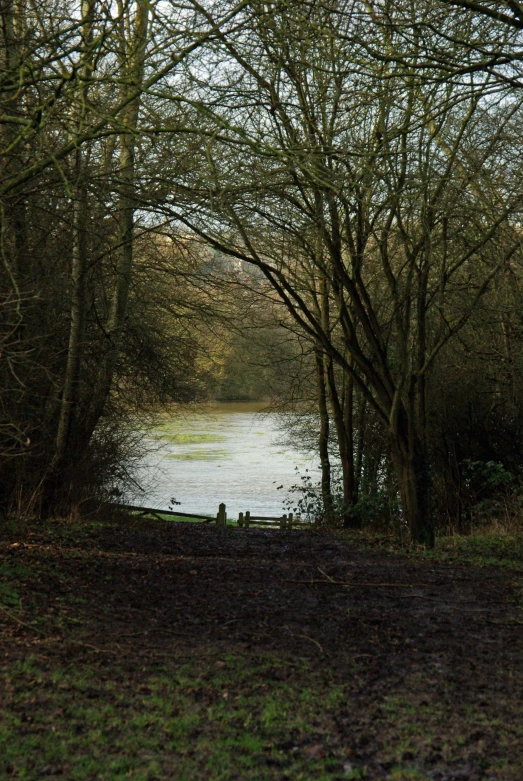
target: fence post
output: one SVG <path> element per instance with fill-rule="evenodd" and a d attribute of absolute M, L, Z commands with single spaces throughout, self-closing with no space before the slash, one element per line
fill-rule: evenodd
<path fill-rule="evenodd" d="M 285 513 L 280 519 L 280 529 L 285 529 L 287 525 L 287 516 Z"/>
<path fill-rule="evenodd" d="M 293 519 L 293 513 L 289 513 L 287 525 L 287 528 L 292 529 Z"/>
<path fill-rule="evenodd" d="M 245 516 L 245 527 L 248 528 L 249 528 L 250 524 L 250 511 L 246 511 Z"/>
<path fill-rule="evenodd" d="M 244 523 L 244 515 L 241 511 L 239 514 L 238 525 L 241 527 L 243 527 Z"/>
<path fill-rule="evenodd" d="M 219 510 L 217 514 L 217 526 L 226 526 L 226 517 L 227 519 L 226 510 L 226 506 L 224 503 L 220 503 L 219 508 Z"/>

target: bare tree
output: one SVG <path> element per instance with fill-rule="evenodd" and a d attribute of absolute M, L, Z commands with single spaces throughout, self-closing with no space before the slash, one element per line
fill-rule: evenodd
<path fill-rule="evenodd" d="M 413 540 L 432 544 L 431 477 L 427 455 L 426 424 L 427 383 L 436 356 L 463 327 L 492 280 L 519 250 L 521 241 L 513 229 L 521 201 L 520 186 L 506 145 L 520 105 L 489 104 L 490 75 L 471 75 L 466 83 L 429 82 L 416 76 L 422 52 L 416 40 L 400 62 L 370 60 L 367 53 L 369 36 L 385 52 L 397 49 L 394 27 L 385 31 L 358 1 L 316 7 L 287 3 L 257 4 L 248 28 L 219 41 L 224 68 L 213 84 L 215 114 L 203 124 L 198 167 L 174 190 L 171 214 L 221 249 L 260 267 L 298 324 L 355 385 L 387 431 L 405 517 Z M 333 327 L 326 328 L 319 293 L 321 278 L 328 281 Z"/>
<path fill-rule="evenodd" d="M 40 3 L 6 2 L 1 8 L 0 53 L 0 222 L 2 318 L 2 408 L 0 456 L 4 497 L 14 496 L 20 485 L 44 498 L 44 513 L 70 482 L 72 465 L 87 454 L 100 420 L 111 408 L 111 391 L 118 368 L 128 314 L 135 236 L 135 215 L 143 189 L 144 161 L 137 162 L 142 138 L 162 129 L 154 120 L 155 90 L 170 89 L 181 64 L 240 13 L 246 2 L 223 8 L 212 24 L 177 3 L 122 2 L 109 6 L 90 0 L 77 5 L 57 0 L 44 0 Z M 143 95 L 150 99 L 147 111 L 143 107 Z M 8 466 L 15 454 L 20 460 Z"/>

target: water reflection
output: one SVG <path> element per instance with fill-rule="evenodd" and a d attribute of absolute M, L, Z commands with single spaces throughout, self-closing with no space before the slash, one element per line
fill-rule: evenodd
<path fill-rule="evenodd" d="M 132 497 L 137 503 L 167 509 L 173 496 L 181 504 L 176 507 L 183 512 L 215 514 L 220 502 L 226 502 L 229 517 L 237 516 L 238 512 L 248 510 L 256 514 L 274 515 L 281 514 L 287 490 L 300 479 L 297 470 L 303 474 L 307 468 L 315 479 L 319 476 L 315 463 L 297 450 L 281 445 L 282 435 L 279 425 L 279 417 L 273 413 L 260 413 L 260 405 L 249 403 L 222 403 L 213 405 L 200 412 L 180 418 L 166 414 L 160 428 L 153 433 L 153 439 L 159 450 L 148 458 L 141 475 L 142 480 L 150 485 L 145 495 Z M 275 490 L 280 485 L 285 487 L 281 490 Z"/>

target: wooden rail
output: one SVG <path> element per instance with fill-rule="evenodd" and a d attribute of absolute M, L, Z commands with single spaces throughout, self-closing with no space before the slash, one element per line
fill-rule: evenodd
<path fill-rule="evenodd" d="M 135 512 L 142 516 L 148 515 L 152 515 L 158 519 L 163 520 L 162 516 L 186 518 L 192 518 L 204 523 L 211 523 L 215 522 L 218 527 L 225 527 L 227 524 L 227 518 L 226 505 L 221 503 L 216 517 L 191 513 L 139 506 L 123 504 L 117 505 L 121 508 Z M 240 513 L 237 522 L 239 527 L 247 529 L 256 526 L 263 526 L 282 529 L 303 528 L 309 528 L 313 525 L 310 523 L 302 522 L 299 516 L 295 518 L 293 513 L 285 514 L 281 516 L 261 516 L 251 515 L 250 510 L 244 513 Z"/>
<path fill-rule="evenodd" d="M 146 507 L 122 504 L 118 504 L 120 508 L 137 512 L 141 515 L 145 515 L 150 514 L 162 520 L 161 516 L 166 516 L 193 518 L 201 520 L 208 523 L 214 522 L 216 519 L 208 515 L 201 515 L 193 513 L 187 513 L 176 511 L 172 511 L 155 508 L 150 508 Z"/>
<path fill-rule="evenodd" d="M 293 516 L 292 512 L 288 517 L 286 514 L 276 517 L 272 516 L 259 516 L 251 515 L 250 511 L 247 511 L 244 516 L 244 512 L 239 514 L 238 523 L 240 527 L 248 528 L 253 525 L 274 527 L 274 526 L 278 525 L 280 529 L 292 528 Z"/>

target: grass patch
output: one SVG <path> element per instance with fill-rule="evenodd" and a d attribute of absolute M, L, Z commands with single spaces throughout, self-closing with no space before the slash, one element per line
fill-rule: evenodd
<path fill-rule="evenodd" d="M 455 535 L 437 538 L 435 546 L 432 550 L 419 547 L 408 550 L 408 554 L 421 558 L 454 563 L 465 563 L 480 567 L 494 566 L 518 572 L 523 572 L 523 534 L 507 534 L 496 531 L 473 533 L 467 536 Z"/>
<path fill-rule="evenodd" d="M 152 520 L 156 520 L 160 518 L 165 521 L 170 522 L 174 522 L 178 523 L 182 522 L 193 523 L 204 523 L 206 522 L 199 517 L 175 516 L 171 514 L 165 514 L 161 512 L 153 514 L 148 514 L 136 516 L 145 519 L 149 518 Z M 211 516 L 207 516 L 210 518 Z"/>
<path fill-rule="evenodd" d="M 20 607 L 20 596 L 16 584 L 17 579 L 22 581 L 32 576 L 33 571 L 20 563 L 14 562 L 5 562 L 0 565 L 0 606 L 11 609 Z"/>
<path fill-rule="evenodd" d="M 333 531 L 333 535 L 363 551 L 378 550 L 385 553 L 398 554 L 455 563 L 467 563 L 477 566 L 495 566 L 523 572 L 523 533 L 506 533 L 498 531 L 484 531 L 474 532 L 468 535 L 437 536 L 434 549 L 427 549 L 421 546 L 413 546 L 409 544 L 400 545 L 390 534 L 377 533 L 366 531 Z"/>
<path fill-rule="evenodd" d="M 119 668 L 100 670 L 70 666 L 53 670 L 31 658 L 3 669 L 3 682 L 10 695 L 10 707 L 0 717 L 0 776 L 27 780 L 60 773 L 71 779 L 135 779 L 170 778 L 191 781 L 195 779 L 313 779 L 335 781 L 341 770 L 342 758 L 331 752 L 329 756 L 313 757 L 306 749 L 311 735 L 328 742 L 324 729 L 317 733 L 319 712 L 326 692 L 330 703 L 336 702 L 341 694 L 325 688 L 325 683 L 307 671 L 307 685 L 293 679 L 294 666 L 273 658 L 254 662 L 235 657 L 187 664 L 145 676 L 136 687 Z M 288 680 L 273 681 L 274 675 Z"/>
<path fill-rule="evenodd" d="M 117 666 L 50 665 L 30 657 L 2 668 L 5 708 L 0 718 L 0 777 L 32 781 L 43 776 L 59 776 L 77 780 L 157 779 L 170 778 L 182 781 L 270 781 L 284 779 L 303 781 L 337 781 L 341 778 L 368 779 L 375 777 L 362 760 L 352 757 L 350 727 L 345 738 L 337 734 L 336 719 L 357 714 L 350 698 L 350 682 L 357 669 L 347 670 L 347 684 L 336 684 L 307 665 L 271 656 L 253 658 L 228 655 L 175 664 L 171 667 L 130 673 Z M 424 759 L 435 752 L 446 762 L 459 763 L 465 754 L 472 755 L 488 770 L 495 772 L 503 761 L 498 752 L 490 756 L 483 736 L 494 730 L 502 746 L 518 738 L 514 726 L 486 722 L 480 708 L 450 716 L 445 702 L 421 702 L 405 693 L 385 696 L 375 711 L 373 732 L 378 732 L 382 764 L 390 768 L 388 778 L 395 781 L 426 778 Z M 513 764 L 507 761 L 499 778 L 516 778 Z"/>
<path fill-rule="evenodd" d="M 440 560 L 463 561 L 480 566 L 493 565 L 523 571 L 523 534 L 505 534 L 498 532 L 482 532 L 466 536 L 454 535 L 450 537 L 443 537 L 438 539 L 434 551 L 421 551 L 421 555 Z"/>

